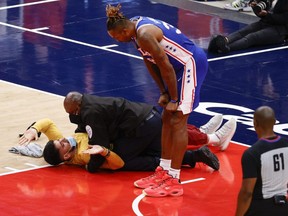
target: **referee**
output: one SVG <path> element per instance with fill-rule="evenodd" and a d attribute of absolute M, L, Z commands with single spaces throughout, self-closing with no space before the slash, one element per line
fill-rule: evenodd
<path fill-rule="evenodd" d="M 243 176 L 242 185 L 238 197 L 236 216 L 272 216 L 270 215 L 284 216 L 288 216 L 287 190 L 288 176 L 288 141 L 273 132 L 273 127 L 276 121 L 274 112 L 269 106 L 261 106 L 254 112 L 254 127 L 259 140 L 244 152 L 242 156 L 242 170 Z"/>

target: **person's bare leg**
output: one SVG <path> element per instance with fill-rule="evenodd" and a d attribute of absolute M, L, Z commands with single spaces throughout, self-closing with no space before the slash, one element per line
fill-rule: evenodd
<path fill-rule="evenodd" d="M 172 113 L 165 110 L 163 112 L 162 118 L 162 122 L 161 147 L 162 149 L 161 158 L 168 160 L 171 160 L 172 158 L 172 133 L 170 121 L 172 118 Z"/>
<path fill-rule="evenodd" d="M 188 138 L 187 125 L 188 115 L 183 115 L 182 112 L 177 112 L 171 113 L 165 110 L 162 117 L 162 123 L 164 127 L 162 125 L 162 157 L 172 158 L 171 164 L 171 168 L 169 169 L 168 174 L 164 174 L 162 177 L 162 182 L 155 187 L 149 187 L 143 190 L 143 192 L 146 196 L 157 197 L 161 197 L 170 195 L 173 196 L 179 196 L 183 195 L 183 187 L 180 182 L 180 170 L 182 163 L 183 158 L 187 147 L 188 142 Z"/>
<path fill-rule="evenodd" d="M 171 155 L 172 157 L 171 168 L 176 169 L 180 169 L 182 164 L 183 159 L 186 149 L 187 149 L 188 141 L 187 123 L 189 115 L 183 115 L 183 113 L 178 111 L 179 112 L 173 113 L 172 117 L 170 121 L 170 131 L 172 138 Z"/>

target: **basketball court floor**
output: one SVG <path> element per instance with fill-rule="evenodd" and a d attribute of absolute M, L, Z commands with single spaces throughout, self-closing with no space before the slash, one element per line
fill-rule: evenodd
<path fill-rule="evenodd" d="M 234 216 L 237 196 L 241 183 L 241 154 L 257 140 L 253 127 L 253 111 L 261 105 L 268 105 L 275 109 L 277 120 L 274 131 L 283 136 L 288 136 L 288 87 L 288 60 L 287 44 L 249 49 L 224 55 L 214 55 L 207 53 L 209 61 L 209 71 L 202 88 L 200 105 L 190 116 L 189 123 L 199 126 L 207 122 L 214 114 L 222 113 L 225 121 L 233 116 L 237 121 L 237 130 L 226 152 L 221 152 L 216 148 L 210 148 L 220 159 L 220 170 L 214 172 L 211 168 L 199 163 L 194 169 L 182 168 L 181 179 L 184 189 L 184 195 L 180 197 L 152 198 L 143 196 L 140 190 L 133 187 L 133 181 L 152 173 L 148 172 L 122 172 L 102 171 L 91 175 L 82 168 L 64 165 L 53 167 L 46 164 L 43 158 L 34 158 L 8 153 L 10 148 L 17 145 L 18 134 L 23 133 L 30 124 L 38 119 L 47 117 L 52 119 L 66 136 L 71 135 L 75 130 L 63 108 L 63 98 L 70 90 L 102 96 L 124 97 L 131 100 L 150 103 L 156 105 L 159 93 L 133 44 L 118 43 L 111 39 L 106 31 L 105 5 L 121 3 L 124 14 L 128 17 L 140 15 L 161 19 L 177 27 L 207 52 L 207 47 L 212 34 L 228 34 L 257 19 L 251 14 L 223 10 L 220 5 L 224 2 L 205 2 L 166 0 L 124 0 L 120 1 L 102 0 L 1 0 L 0 5 L 0 95 L 1 100 L 0 113 L 1 126 L 0 151 L 0 215 L 6 216 L 33 215 L 78 216 L 107 215 L 128 216 L 132 215 L 195 216 Z M 37 142 L 44 147 L 47 139 L 42 135 Z"/>

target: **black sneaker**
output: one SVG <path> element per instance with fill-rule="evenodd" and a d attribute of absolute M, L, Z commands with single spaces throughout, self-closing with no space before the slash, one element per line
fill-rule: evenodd
<path fill-rule="evenodd" d="M 217 49 L 218 51 L 217 47 L 216 42 L 217 35 L 213 35 L 209 43 L 208 48 L 208 52 L 215 53 L 217 53 Z"/>
<path fill-rule="evenodd" d="M 219 170 L 220 167 L 219 160 L 215 154 L 211 152 L 209 148 L 205 145 L 200 148 L 195 152 L 195 156 L 197 157 L 197 162 L 201 162 L 207 165 L 215 170 Z"/>
<path fill-rule="evenodd" d="M 230 52 L 230 47 L 228 45 L 227 41 L 225 37 L 221 35 L 217 35 L 215 38 L 215 42 L 218 49 L 217 52 L 220 53 L 226 53 Z"/>

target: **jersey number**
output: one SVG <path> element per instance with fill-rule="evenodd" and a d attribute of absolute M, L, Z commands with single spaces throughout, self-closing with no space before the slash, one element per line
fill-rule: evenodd
<path fill-rule="evenodd" d="M 274 171 L 279 171 L 280 169 L 284 170 L 284 157 L 283 153 L 279 153 L 281 154 L 277 154 L 273 155 L 274 165 Z"/>

